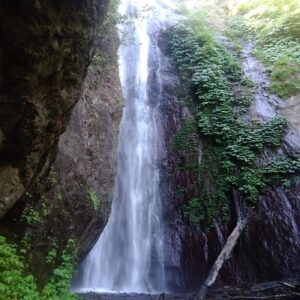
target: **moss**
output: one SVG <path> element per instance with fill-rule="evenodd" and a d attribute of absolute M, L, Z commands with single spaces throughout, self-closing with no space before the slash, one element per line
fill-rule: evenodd
<path fill-rule="evenodd" d="M 300 5 L 299 1 L 293 0 L 282 1 L 272 0 L 263 0 L 265 1 L 254 0 L 254 1 L 237 5 L 236 14 L 227 20 L 227 26 L 224 31 L 227 36 L 235 41 L 241 41 L 248 40 L 255 41 L 255 49 L 253 53 L 265 64 L 270 71 L 273 92 L 284 98 L 296 95 L 300 92 L 300 29 Z"/>
<path fill-rule="evenodd" d="M 284 98 L 300 93 L 300 74 L 299 72 L 300 68 L 300 64 L 294 63 L 289 59 L 284 58 L 278 60 L 275 62 L 271 72 L 272 88 L 275 93 Z"/>
<path fill-rule="evenodd" d="M 196 120 L 193 118 L 189 118 L 191 119 L 186 119 L 182 124 L 180 128 L 177 132 L 172 142 L 171 147 L 172 150 L 191 153 L 192 152 L 197 152 L 197 148 L 199 143 L 199 139 Z"/>
<path fill-rule="evenodd" d="M 99 199 L 97 194 L 96 192 L 92 190 L 88 190 L 88 197 L 91 204 L 94 210 L 97 211 L 100 207 L 100 199 Z"/>

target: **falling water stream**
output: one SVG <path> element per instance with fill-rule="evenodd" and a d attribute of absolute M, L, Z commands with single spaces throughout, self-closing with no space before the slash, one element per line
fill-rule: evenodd
<path fill-rule="evenodd" d="M 146 1 L 150 9 L 144 9 L 145 1 L 123 0 L 120 6 L 121 13 L 130 16 L 137 16 L 143 11 L 144 17 L 136 17 L 120 26 L 125 41 L 119 48 L 119 64 L 120 76 L 125 104 L 120 130 L 118 156 L 118 169 L 111 215 L 103 232 L 95 245 L 81 266 L 80 282 L 76 284 L 75 290 L 83 292 L 92 291 L 101 293 L 106 292 L 139 293 L 155 293 L 165 291 L 164 266 L 163 228 L 159 187 L 160 176 L 159 171 L 159 163 L 164 155 L 164 142 L 160 106 L 161 97 L 160 52 L 158 45 L 158 37 L 161 30 L 167 23 L 167 11 L 166 4 L 159 1 L 151 0 Z M 154 84 L 149 84 L 149 75 L 154 79 Z"/>

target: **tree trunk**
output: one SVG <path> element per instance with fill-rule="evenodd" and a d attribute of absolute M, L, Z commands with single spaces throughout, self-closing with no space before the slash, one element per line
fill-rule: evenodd
<path fill-rule="evenodd" d="M 205 299 L 209 286 L 210 287 L 213 285 L 219 273 L 219 272 L 223 265 L 229 258 L 235 246 L 245 227 L 248 221 L 248 217 L 243 218 L 240 207 L 241 205 L 237 190 L 233 190 L 233 196 L 235 204 L 236 210 L 237 219 L 237 223 L 234 229 L 228 238 L 222 250 L 211 269 L 207 278 L 196 296 L 196 300 L 200 300 Z"/>

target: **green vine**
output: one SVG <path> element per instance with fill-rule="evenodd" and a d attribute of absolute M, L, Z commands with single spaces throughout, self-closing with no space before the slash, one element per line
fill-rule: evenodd
<path fill-rule="evenodd" d="M 293 175 L 300 171 L 299 161 L 292 158 L 282 157 L 270 163 L 266 168 L 259 165 L 258 159 L 265 147 L 277 147 L 281 145 L 283 136 L 286 126 L 286 120 L 280 116 L 264 123 L 253 121 L 250 125 L 241 120 L 240 115 L 246 113 L 251 102 L 251 97 L 243 95 L 234 95 L 233 86 L 239 84 L 249 89 L 250 84 L 247 80 L 243 79 L 239 61 L 223 47 L 211 39 L 207 39 L 207 32 L 203 38 L 200 33 L 195 34 L 191 29 L 182 25 L 172 28 L 170 44 L 171 51 L 176 60 L 178 70 L 184 83 L 190 86 L 190 92 L 195 102 L 193 114 L 195 119 L 188 121 L 188 124 L 196 124 L 198 134 L 201 134 L 206 142 L 202 161 L 199 172 L 204 176 L 212 172 L 201 173 L 201 168 L 211 160 L 215 161 L 212 165 L 216 171 L 214 180 L 200 179 L 198 196 L 190 200 L 185 209 L 192 223 L 202 223 L 212 224 L 213 220 L 219 217 L 226 218 L 228 211 L 228 198 L 233 188 L 238 189 L 251 206 L 268 183 L 280 180 Z M 174 143 L 179 150 L 186 149 L 195 149 L 195 139 L 189 139 L 189 134 L 194 134 L 194 129 L 188 133 L 189 127 L 184 124 L 174 138 Z M 205 151 L 206 146 L 211 150 Z"/>

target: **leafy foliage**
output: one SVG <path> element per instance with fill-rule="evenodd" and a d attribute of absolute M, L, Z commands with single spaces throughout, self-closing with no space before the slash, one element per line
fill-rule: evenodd
<path fill-rule="evenodd" d="M 42 220 L 42 219 L 39 212 L 34 209 L 34 208 L 30 206 L 26 206 L 26 207 L 23 212 L 21 218 L 27 222 L 27 224 L 32 225 L 40 223 Z"/>
<path fill-rule="evenodd" d="M 272 39 L 280 37 L 288 37 L 294 40 L 300 38 L 300 10 L 299 12 L 300 5 L 298 0 L 255 0 L 253 1 L 243 1 L 243 3 L 237 5 L 237 13 L 245 18 L 249 26 L 250 30 L 256 32 L 265 39 Z"/>
<path fill-rule="evenodd" d="M 225 32 L 229 37 L 233 38 L 244 39 L 246 36 L 252 40 L 256 40 L 256 48 L 254 52 L 266 65 L 270 69 L 273 91 L 282 97 L 288 97 L 300 93 L 300 4 L 299 0 L 288 0 L 284 1 L 280 0 L 256 0 L 244 2 L 236 6 L 236 14 L 228 22 L 229 27 Z"/>
<path fill-rule="evenodd" d="M 266 182 L 271 182 L 275 180 L 282 180 L 282 182 L 286 182 L 285 177 L 287 174 L 291 176 L 292 176 L 298 173 L 300 169 L 300 159 L 294 159 L 287 157 L 279 157 L 279 158 L 269 163 L 263 170 L 263 172 L 266 176 Z"/>
<path fill-rule="evenodd" d="M 46 260 L 47 264 L 51 264 L 55 259 L 57 257 L 57 253 L 58 247 L 56 240 L 52 240 L 51 244 L 51 248 L 48 253 L 46 257 Z"/>
<path fill-rule="evenodd" d="M 23 258 L 17 254 L 16 247 L 7 243 L 4 237 L 0 236 L 0 300 L 13 299 L 36 300 L 40 299 L 39 296 L 34 278 L 32 275 L 26 275 L 25 271 L 26 267 L 23 261 Z"/>
<path fill-rule="evenodd" d="M 79 298 L 69 293 L 69 285 L 74 273 L 75 258 L 73 254 L 74 250 L 74 240 L 70 240 L 61 258 L 61 265 L 55 269 L 49 281 L 41 292 L 38 290 L 34 276 L 27 274 L 23 256 L 17 253 L 16 246 L 9 244 L 3 236 L 0 236 L 0 300 L 12 299 L 19 300 L 62 300 L 60 299 L 69 300 L 74 300 Z"/>
<path fill-rule="evenodd" d="M 226 50 L 204 34 L 203 39 L 200 32 L 194 33 L 190 27 L 179 25 L 173 29 L 171 41 L 170 40 L 172 54 L 176 59 L 178 69 L 184 82 L 192 81 L 191 90 L 195 104 L 194 121 L 189 123 L 196 122 L 199 131 L 205 138 L 206 144 L 200 169 L 200 174 L 209 174 L 211 170 L 203 173 L 203 165 L 208 165 L 210 169 L 215 168 L 215 178 L 201 179 L 199 183 L 200 196 L 192 198 L 186 208 L 192 222 L 199 222 L 211 224 L 216 217 L 225 217 L 229 210 L 227 200 L 233 188 L 241 192 L 248 201 L 249 205 L 255 202 L 259 194 L 270 180 L 271 177 L 275 180 L 294 174 L 300 170 L 300 165 L 293 163 L 293 159 L 287 157 L 288 163 L 276 169 L 279 162 L 264 168 L 258 165 L 257 159 L 265 146 L 276 147 L 281 145 L 281 139 L 287 123 L 284 118 L 278 117 L 264 123 L 254 122 L 250 125 L 245 123 L 239 118 L 239 114 L 247 112 L 247 107 L 251 102 L 251 98 L 235 97 L 232 91 L 232 86 L 238 83 L 248 87 L 249 83 L 242 79 L 242 73 L 237 60 Z M 194 149 L 193 140 L 186 138 L 190 135 L 183 130 L 189 128 L 184 125 L 174 139 L 178 149 Z M 288 166 L 295 166 L 289 170 Z M 185 145 L 187 141 L 191 145 Z M 276 174 L 280 177 L 271 176 Z"/>
<path fill-rule="evenodd" d="M 172 148 L 177 150 L 180 151 L 188 151 L 189 153 L 194 152 L 198 144 L 198 139 L 197 124 L 193 118 L 184 121 L 181 127 L 177 133 L 174 139 L 172 144 Z"/>
<path fill-rule="evenodd" d="M 74 300 L 79 298 L 72 294 L 70 294 L 69 290 L 70 282 L 73 278 L 74 272 L 75 259 L 73 254 L 74 250 L 75 244 L 74 240 L 69 240 L 68 244 L 66 248 L 63 252 L 61 259 L 61 264 L 54 270 L 52 275 L 49 281 L 44 288 L 42 292 L 42 299 L 50 299 L 57 300 L 61 299 L 68 300 Z"/>

